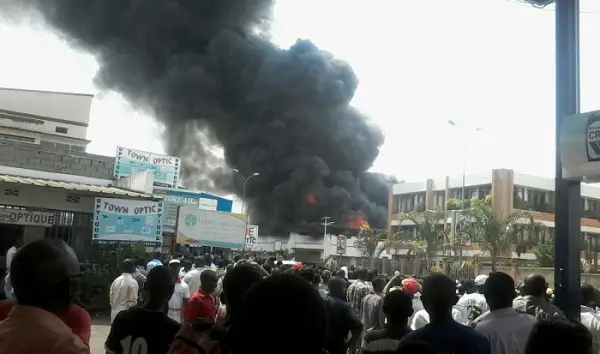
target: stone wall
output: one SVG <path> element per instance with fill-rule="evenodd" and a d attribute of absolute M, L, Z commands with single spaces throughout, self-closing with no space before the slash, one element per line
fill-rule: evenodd
<path fill-rule="evenodd" d="M 91 154 L 82 151 L 78 151 L 77 147 L 55 143 L 43 142 L 36 144 L 6 140 L 0 140 L 0 165 L 58 173 L 105 179 L 113 179 L 114 157 Z"/>

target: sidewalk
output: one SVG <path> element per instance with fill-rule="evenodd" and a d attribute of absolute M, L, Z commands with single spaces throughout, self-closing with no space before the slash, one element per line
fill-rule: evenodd
<path fill-rule="evenodd" d="M 91 337 L 90 342 L 91 354 L 105 354 L 106 352 L 104 346 L 105 341 L 109 333 L 110 329 L 110 319 L 107 317 L 92 317 L 91 321 L 92 325 L 91 330 Z"/>

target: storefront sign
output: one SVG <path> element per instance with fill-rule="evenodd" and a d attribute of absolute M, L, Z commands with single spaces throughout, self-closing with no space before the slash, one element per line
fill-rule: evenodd
<path fill-rule="evenodd" d="M 245 231 L 247 223 L 247 215 L 215 211 L 203 210 L 193 206 L 181 206 L 179 210 L 177 228 L 176 232 L 177 236 L 177 243 L 181 244 L 198 245 L 237 249 L 243 249 L 245 244 Z"/>
<path fill-rule="evenodd" d="M 161 220 L 163 213 L 163 203 L 152 201 L 128 200 L 108 198 L 95 198 L 93 240 L 97 242 L 114 241 L 141 241 L 147 243 L 161 244 L 163 239 L 162 232 L 162 224 Z"/>
<path fill-rule="evenodd" d="M 195 206 L 200 209 L 207 210 L 227 212 L 231 212 L 232 208 L 232 201 L 209 194 L 186 190 L 170 189 L 160 189 L 156 188 L 154 191 L 154 197 L 163 198 L 165 212 L 163 218 L 163 231 L 167 233 L 171 233 L 175 232 L 175 227 L 177 222 L 178 210 L 179 206 Z"/>
<path fill-rule="evenodd" d="M 246 228 L 246 234 L 245 238 L 246 242 L 246 249 L 251 250 L 252 250 L 257 247 L 258 239 L 258 225 L 252 225 L 248 224 Z"/>
<path fill-rule="evenodd" d="M 23 225 L 40 226 L 49 227 L 53 226 L 55 219 L 55 214 L 50 212 L 43 212 L 20 210 L 15 210 L 5 209 L 0 211 L 0 224 L 10 224 Z"/>
<path fill-rule="evenodd" d="M 154 185 L 166 187 L 177 187 L 181 168 L 181 160 L 177 157 L 155 154 L 137 150 L 130 149 L 122 147 L 117 147 L 117 151 L 115 159 L 114 172 L 114 178 L 118 180 L 121 177 L 125 177 L 133 175 L 134 173 L 146 170 L 154 170 Z"/>

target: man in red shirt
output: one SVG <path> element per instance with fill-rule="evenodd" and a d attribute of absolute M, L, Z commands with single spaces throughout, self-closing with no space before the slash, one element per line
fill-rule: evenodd
<path fill-rule="evenodd" d="M 72 330 L 74 334 L 78 336 L 85 344 L 89 345 L 91 334 L 91 321 L 89 313 L 82 308 L 76 305 L 71 305 L 67 311 L 61 318 L 66 325 Z M 6 319 L 11 310 L 16 304 L 16 302 L 12 300 L 4 300 L 0 302 L 0 321 Z"/>
<path fill-rule="evenodd" d="M 185 322 L 191 323 L 200 317 L 214 321 L 217 313 L 217 307 L 216 300 L 214 296 L 214 292 L 217 286 L 218 278 L 215 272 L 211 270 L 204 270 L 200 275 L 201 283 L 200 288 L 189 298 L 187 306 L 185 308 L 185 312 L 184 316 Z"/>

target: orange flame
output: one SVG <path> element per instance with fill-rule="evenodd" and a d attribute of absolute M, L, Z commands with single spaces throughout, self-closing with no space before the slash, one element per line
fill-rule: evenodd
<path fill-rule="evenodd" d="M 315 195 L 311 193 L 310 193 L 306 195 L 305 200 L 307 203 L 312 204 L 317 204 L 317 201 Z"/>
<path fill-rule="evenodd" d="M 366 220 L 361 216 L 349 216 L 348 219 L 347 224 L 348 222 L 348 227 L 354 229 L 370 229 L 370 226 Z"/>

